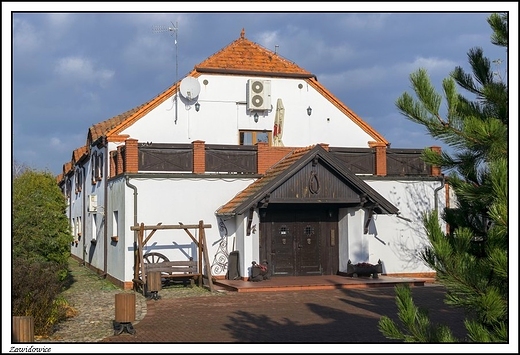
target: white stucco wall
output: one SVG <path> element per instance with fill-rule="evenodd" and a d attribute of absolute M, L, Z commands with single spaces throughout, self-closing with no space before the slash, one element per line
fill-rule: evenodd
<path fill-rule="evenodd" d="M 241 277 L 246 278 L 250 276 L 252 262 L 262 263 L 264 261 L 259 259 L 259 221 L 258 210 L 255 210 L 251 222 L 251 231 L 250 235 L 247 235 L 247 226 L 248 222 L 246 214 L 242 215 L 238 215 L 233 218 L 238 227 L 233 235 L 231 235 L 232 240 L 236 242 L 235 250 L 239 251 L 239 268 Z M 232 251 L 232 245 L 229 245 L 229 251 Z"/>
<path fill-rule="evenodd" d="M 380 259 L 383 263 L 383 272 L 388 274 L 395 273 L 416 273 L 432 271 L 420 260 L 419 253 L 428 242 L 422 220 L 423 213 L 433 210 L 435 205 L 434 198 L 435 190 L 441 186 L 440 181 L 417 181 L 399 180 L 395 181 L 377 180 L 366 180 L 367 183 L 401 211 L 400 216 L 410 220 L 410 222 L 393 215 L 374 215 L 372 221 L 369 225 L 369 231 L 364 237 L 368 242 L 368 261 L 375 264 Z M 445 191 L 443 186 L 437 193 L 439 211 L 445 207 Z M 444 229 L 446 224 L 439 219 Z"/>
<path fill-rule="evenodd" d="M 220 241 L 224 233 L 215 212 L 222 205 L 226 203 L 240 191 L 254 181 L 250 178 L 212 178 L 202 177 L 198 179 L 158 178 L 130 178 L 129 183 L 137 187 L 137 224 L 156 225 L 160 222 L 164 225 L 177 225 L 181 223 L 188 225 L 197 225 L 201 219 L 205 224 L 211 224 L 211 228 L 205 230 L 210 261 L 211 265 L 218 251 Z M 134 191 L 122 180 L 112 184 L 111 191 L 111 209 L 119 208 L 120 224 L 124 225 L 124 229 L 119 228 L 123 235 L 119 235 L 119 241 L 116 246 L 109 245 L 109 270 L 114 270 L 111 274 L 117 278 L 126 281 L 131 281 L 133 277 L 133 250 L 134 234 L 130 229 L 134 222 L 133 197 Z M 183 229 L 171 229 L 169 230 L 157 230 L 144 248 L 145 253 L 154 251 L 163 254 L 170 260 L 187 260 L 190 256 L 198 260 L 197 250 L 195 244 Z M 233 235 L 245 234 L 245 226 L 241 225 L 235 226 L 226 220 L 228 247 L 231 252 Z M 122 271 L 121 265 L 124 254 L 124 276 L 119 275 L 116 270 Z M 198 229 L 189 229 L 193 236 L 199 238 Z M 240 238 L 236 237 L 236 247 L 239 247 Z M 152 232 L 145 231 L 144 240 Z"/>
<path fill-rule="evenodd" d="M 134 235 L 129 226 L 133 225 L 133 190 L 126 186 L 126 180 L 122 177 L 110 181 L 108 185 L 107 218 L 107 236 L 108 240 L 107 257 L 107 268 L 108 274 L 117 279 L 123 281 L 127 272 L 121 265 L 125 265 L 128 259 L 133 260 L 133 249 Z M 114 243 L 111 239 L 112 236 L 118 236 L 118 241 Z M 129 196 L 126 190 L 130 190 L 130 196 Z M 131 269 L 133 272 L 133 264 Z"/>
<path fill-rule="evenodd" d="M 368 141 L 375 140 L 348 118 L 320 94 L 300 79 L 254 78 L 261 80 L 271 80 L 271 110 L 260 112 L 258 122 L 254 122 L 253 113 L 246 110 L 247 81 L 250 77 L 207 75 L 201 75 L 198 79 L 201 89 L 198 99 L 200 111 L 196 112 L 192 101 L 187 106 L 181 95 L 178 100 L 177 123 L 175 123 L 175 109 L 173 96 L 121 133 L 137 139 L 141 142 L 163 142 L 190 143 L 195 140 L 202 140 L 209 144 L 239 144 L 239 130 L 263 130 L 272 131 L 275 119 L 277 99 L 282 98 L 285 112 L 282 140 L 285 146 L 305 146 L 313 144 L 324 143 L 338 147 L 368 147 Z M 312 106 L 312 115 L 307 116 L 307 106 Z M 345 140 L 345 132 L 349 132 L 349 138 Z M 207 85 L 202 84 L 204 80 L 209 80 Z M 302 83 L 302 89 L 297 87 Z"/>
<path fill-rule="evenodd" d="M 69 219 L 71 226 L 76 225 L 71 230 L 75 242 L 71 245 L 71 253 L 78 258 L 82 259 L 84 247 L 83 246 L 84 242 L 83 229 L 83 206 L 84 204 L 83 199 L 84 195 L 83 192 L 76 193 L 75 191 L 74 178 L 73 181 L 72 190 L 70 196 L 70 202 Z"/>

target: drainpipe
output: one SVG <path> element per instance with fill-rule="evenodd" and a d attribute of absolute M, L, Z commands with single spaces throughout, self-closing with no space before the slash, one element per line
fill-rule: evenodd
<path fill-rule="evenodd" d="M 86 208 L 87 210 L 86 201 L 86 188 L 85 177 L 86 175 L 85 166 L 82 167 L 83 175 L 82 173 L 83 181 L 82 195 L 83 199 L 82 214 L 82 226 L 81 224 L 82 232 L 83 249 L 82 254 L 82 265 L 85 266 L 86 264 L 85 256 L 86 254 L 86 246 L 85 242 L 86 236 L 86 222 L 87 224 L 86 217 Z"/>
<path fill-rule="evenodd" d="M 446 176 L 442 175 L 441 185 L 434 190 L 434 207 L 436 212 L 438 213 L 438 191 L 445 187 L 445 177 Z"/>
<path fill-rule="evenodd" d="M 105 136 L 103 140 L 104 147 L 107 148 L 103 157 L 107 160 L 102 164 L 104 164 L 103 169 L 103 176 L 102 176 L 104 187 L 104 202 L 103 206 L 104 232 L 104 269 L 103 273 L 100 277 L 106 278 L 108 271 L 108 231 L 107 216 L 108 208 L 107 210 L 108 203 L 107 198 L 108 200 L 108 174 L 107 176 L 108 171 L 107 167 L 109 162 L 108 157 L 108 146 L 107 141 Z"/>
<path fill-rule="evenodd" d="M 133 226 L 137 226 L 137 193 L 137 187 L 129 182 L 129 176 L 126 176 L 126 185 L 134 190 L 134 202 L 133 204 L 134 206 L 134 221 Z M 137 250 L 137 239 L 138 231 L 134 229 L 134 261 Z"/>

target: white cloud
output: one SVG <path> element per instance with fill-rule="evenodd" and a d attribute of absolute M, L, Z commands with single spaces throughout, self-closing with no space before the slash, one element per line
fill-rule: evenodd
<path fill-rule="evenodd" d="M 14 18 L 13 21 L 13 47 L 15 51 L 19 51 L 25 53 L 34 51 L 39 48 L 41 43 L 41 39 L 39 35 L 40 32 L 35 29 L 29 22 L 22 20 Z"/>
<path fill-rule="evenodd" d="M 391 14 L 349 14 L 342 18 L 341 17 L 341 22 L 342 26 L 346 29 L 352 29 L 373 30 L 377 30 L 383 28 L 385 24 L 387 19 Z"/>
<path fill-rule="evenodd" d="M 76 83 L 80 82 L 95 83 L 102 87 L 103 87 L 114 77 L 114 71 L 103 69 L 96 69 L 90 60 L 77 56 L 71 56 L 65 58 L 59 59 L 55 68 L 55 71 L 59 76 L 67 81 Z"/>
<path fill-rule="evenodd" d="M 50 140 L 50 146 L 53 147 L 63 147 L 63 145 L 60 139 L 61 138 L 53 137 Z"/>
<path fill-rule="evenodd" d="M 72 15 L 71 14 L 63 13 L 51 13 L 46 16 L 46 18 L 50 26 L 56 29 L 60 29 L 63 30 L 67 27 L 68 27 L 72 24 L 74 20 Z"/>
<path fill-rule="evenodd" d="M 448 74 L 457 66 L 456 62 L 450 60 L 433 57 L 429 58 L 417 57 L 414 62 L 402 65 L 400 64 L 392 69 L 401 72 L 411 73 L 421 68 L 425 69 L 431 74 Z"/>

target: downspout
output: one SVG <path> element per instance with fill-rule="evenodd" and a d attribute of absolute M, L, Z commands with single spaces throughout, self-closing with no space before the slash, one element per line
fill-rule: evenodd
<path fill-rule="evenodd" d="M 134 222 L 133 226 L 136 226 L 138 222 L 137 221 L 137 187 L 129 182 L 129 176 L 126 176 L 126 185 L 134 190 Z M 134 234 L 137 235 L 137 231 L 134 231 Z M 136 242 L 136 239 L 135 240 Z"/>
<path fill-rule="evenodd" d="M 82 234 L 83 247 L 82 256 L 82 265 L 85 266 L 86 264 L 85 256 L 86 254 L 86 246 L 85 242 L 86 236 L 86 227 L 85 227 L 87 222 L 86 209 L 87 208 L 86 203 L 86 187 L 85 178 L 86 174 L 85 170 L 85 166 L 82 166 L 83 178 L 83 183 L 82 181 L 83 186 L 82 191 L 83 202 L 82 207 L 82 224 L 81 222 Z"/>
<path fill-rule="evenodd" d="M 103 164 L 104 164 L 103 169 L 103 174 L 102 178 L 104 183 L 104 203 L 103 208 L 104 230 L 104 270 L 101 276 L 102 277 L 106 278 L 108 271 L 108 231 L 107 216 L 108 208 L 107 210 L 108 203 L 107 198 L 108 200 L 108 182 L 107 167 L 109 163 L 108 158 L 108 146 L 107 141 L 105 136 L 103 140 L 104 147 L 107 148 L 104 155 L 106 160 Z"/>
<path fill-rule="evenodd" d="M 134 206 L 134 217 L 133 226 L 137 226 L 137 193 L 137 187 L 129 182 L 129 176 L 126 176 L 126 185 L 134 190 L 134 202 L 133 204 Z M 133 243 L 134 249 L 134 261 L 135 261 L 137 250 L 137 239 L 138 231 L 134 229 L 134 245 Z"/>
<path fill-rule="evenodd" d="M 445 177 L 446 176 L 442 175 L 441 185 L 434 190 L 434 208 L 437 213 L 438 213 L 438 191 L 445 187 Z"/>

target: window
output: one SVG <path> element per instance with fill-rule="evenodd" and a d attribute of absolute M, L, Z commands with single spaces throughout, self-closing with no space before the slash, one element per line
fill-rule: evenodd
<path fill-rule="evenodd" d="M 82 232 L 82 224 L 81 217 L 77 217 L 76 222 L 77 226 L 76 230 L 78 238 L 78 240 L 81 240 Z"/>
<path fill-rule="evenodd" d="M 104 154 L 95 152 L 92 156 L 91 163 L 91 172 L 92 184 L 96 184 L 97 182 L 102 180 L 103 172 L 103 155 Z"/>
<path fill-rule="evenodd" d="M 75 190 L 76 194 L 80 192 L 82 190 L 83 178 L 82 170 L 79 168 L 77 168 L 75 174 Z"/>
<path fill-rule="evenodd" d="M 98 181 L 102 180 L 103 174 L 103 155 L 101 152 L 97 157 L 96 174 L 96 178 Z"/>
<path fill-rule="evenodd" d="M 113 216 L 112 233 L 113 237 L 117 238 L 119 234 L 118 231 L 119 219 L 118 215 L 118 211 L 113 211 Z"/>
<path fill-rule="evenodd" d="M 97 158 L 97 153 L 93 153 L 91 161 L 91 180 L 93 185 L 96 184 L 97 180 L 96 178 L 98 161 Z"/>
<path fill-rule="evenodd" d="M 68 178 L 66 182 L 66 186 L 65 189 L 66 193 L 66 197 L 69 198 L 71 197 L 72 183 L 72 179 L 70 178 Z"/>
<path fill-rule="evenodd" d="M 269 143 L 268 144 L 270 147 L 271 143 L 271 138 L 272 136 L 271 131 L 240 131 L 239 133 L 240 145 L 254 145 L 259 142 Z"/>

